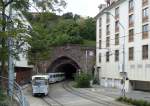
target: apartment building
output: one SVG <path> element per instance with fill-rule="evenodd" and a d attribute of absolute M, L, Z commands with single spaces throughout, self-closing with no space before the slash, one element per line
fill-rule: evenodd
<path fill-rule="evenodd" d="M 102 86 L 109 87 L 122 88 L 123 83 L 122 85 L 123 78 L 125 78 L 125 90 L 128 91 L 133 89 L 136 90 L 141 90 L 150 91 L 150 30 L 150 0 L 106 0 L 108 4 L 104 5 L 104 4 L 100 5 L 100 10 L 96 17 L 97 21 L 97 45 L 96 43 L 97 52 L 96 50 L 97 55 L 96 64 L 99 75 L 100 83 Z"/>

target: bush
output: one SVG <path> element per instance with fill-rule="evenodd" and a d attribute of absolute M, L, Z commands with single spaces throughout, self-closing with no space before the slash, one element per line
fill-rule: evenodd
<path fill-rule="evenodd" d="M 150 103 L 146 101 L 142 100 L 134 100 L 131 98 L 124 97 L 121 97 L 117 98 L 117 101 L 123 102 L 137 106 L 150 106 Z"/>
<path fill-rule="evenodd" d="M 90 87 L 90 83 L 91 77 L 90 75 L 85 73 L 81 73 L 80 75 L 76 75 L 75 77 L 76 87 L 79 88 L 89 88 Z"/>

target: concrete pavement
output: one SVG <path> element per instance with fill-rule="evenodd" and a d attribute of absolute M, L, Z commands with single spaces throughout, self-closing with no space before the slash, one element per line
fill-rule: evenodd
<path fill-rule="evenodd" d="M 94 92 L 98 94 L 101 94 L 109 96 L 113 98 L 119 98 L 117 97 L 121 96 L 121 90 L 120 89 L 112 88 L 107 88 L 96 85 L 93 85 L 93 88 L 88 88 L 86 89 L 92 92 Z M 131 90 L 133 91 L 126 92 L 126 96 L 129 98 L 131 98 L 139 100 L 145 100 L 150 102 L 150 92 L 139 91 Z"/>
<path fill-rule="evenodd" d="M 81 93 L 81 97 L 80 95 L 76 95 L 73 93 L 69 92 L 65 89 L 63 88 L 63 84 L 62 83 L 58 83 L 50 85 L 49 94 L 50 95 L 43 98 L 39 97 L 34 97 L 32 96 L 31 85 L 30 85 L 26 87 L 25 86 L 24 93 L 26 97 L 29 102 L 30 106 L 128 106 L 128 105 L 116 102 L 114 98 L 110 96 L 104 95 L 99 92 L 101 90 L 98 88 L 78 89 Z M 100 102 L 95 102 L 88 99 L 87 99 L 88 95 L 94 98 L 93 99 L 97 100 Z M 94 93 L 92 92 L 96 92 L 96 94 Z M 87 95 L 85 94 L 89 94 Z"/>

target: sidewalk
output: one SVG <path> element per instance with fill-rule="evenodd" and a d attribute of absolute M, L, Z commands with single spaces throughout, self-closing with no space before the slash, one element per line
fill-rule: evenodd
<path fill-rule="evenodd" d="M 108 88 L 102 87 L 98 85 L 93 85 L 93 88 L 87 88 L 87 90 L 89 90 L 93 92 L 105 95 L 115 98 L 119 98 L 117 97 L 121 96 L 121 90 L 120 89 L 112 88 Z M 126 95 L 127 97 L 139 100 L 145 100 L 150 102 L 150 92 L 136 91 L 129 91 L 131 92 L 127 92 Z"/>

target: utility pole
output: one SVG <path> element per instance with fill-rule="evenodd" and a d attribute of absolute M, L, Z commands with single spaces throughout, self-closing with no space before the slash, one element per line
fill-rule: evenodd
<path fill-rule="evenodd" d="M 86 50 L 85 59 L 85 67 L 86 65 L 85 69 L 86 67 L 86 72 L 88 72 L 87 63 L 88 54 L 88 50 Z"/>
<path fill-rule="evenodd" d="M 8 49 L 9 53 L 8 64 L 8 85 L 9 91 L 8 92 L 9 96 L 13 97 L 11 96 L 13 96 L 14 82 L 14 66 L 12 52 L 13 44 L 13 40 L 11 36 L 12 35 L 9 35 L 8 40 Z M 12 13 L 12 9 L 11 5 L 8 6 L 9 12 L 9 17 L 8 21 L 10 19 L 11 21 Z M 12 28 L 13 26 L 14 25 L 10 25 L 8 28 L 8 30 Z M 5 0 L 8 2 L 9 2 L 9 0 Z"/>

